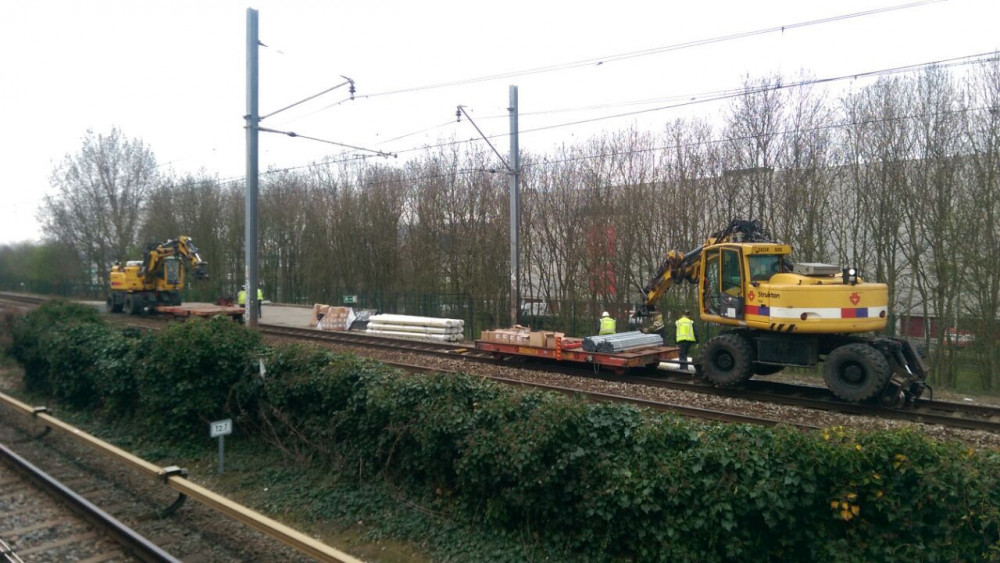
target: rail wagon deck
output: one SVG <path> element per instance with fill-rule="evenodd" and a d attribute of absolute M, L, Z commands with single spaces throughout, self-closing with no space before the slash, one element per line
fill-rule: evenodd
<path fill-rule="evenodd" d="M 153 309 L 156 313 L 178 317 L 212 317 L 218 315 L 222 315 L 227 316 L 235 320 L 242 320 L 245 312 L 244 308 L 236 306 L 225 306 L 206 304 L 191 303 L 177 306 L 157 306 Z"/>
<path fill-rule="evenodd" d="M 680 356 L 678 347 L 660 346 L 637 348 L 615 353 L 587 352 L 582 349 L 583 339 L 570 337 L 557 338 L 554 347 L 546 347 L 514 342 L 506 343 L 482 340 L 475 340 L 475 349 L 494 353 L 496 357 L 511 356 L 542 358 L 559 362 L 573 362 L 590 364 L 611 370 L 619 375 L 631 368 L 655 368 L 660 362 L 676 360 Z"/>

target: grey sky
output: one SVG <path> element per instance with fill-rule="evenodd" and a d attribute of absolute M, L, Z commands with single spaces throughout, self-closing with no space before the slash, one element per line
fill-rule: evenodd
<path fill-rule="evenodd" d="M 521 131 L 667 105 L 676 97 L 739 87 L 744 76 L 780 72 L 792 79 L 802 70 L 819 79 L 993 51 L 1000 46 L 1000 3 L 995 0 L 953 0 L 614 61 L 611 56 L 910 3 L 906 0 L 729 0 L 621 2 L 508 0 L 504 2 L 260 0 L 255 3 L 195 0 L 7 0 L 0 24 L 0 100 L 7 128 L 0 141 L 4 179 L 0 187 L 0 243 L 38 239 L 42 234 L 35 215 L 55 164 L 78 149 L 88 128 L 104 134 L 117 125 L 129 138 L 140 138 L 152 148 L 163 170 L 184 173 L 204 169 L 227 180 L 244 174 L 245 52 L 246 8 L 259 9 L 261 47 L 261 111 L 263 115 L 340 83 L 344 74 L 357 82 L 357 99 L 343 103 L 346 87 L 264 121 L 263 126 L 386 151 L 402 151 L 446 137 L 469 138 L 477 135 L 468 123 L 453 123 L 456 105 L 463 104 L 486 134 L 505 134 L 508 84 L 519 85 Z M 637 126 L 655 130 L 684 111 L 707 116 L 717 114 L 722 106 L 718 102 L 683 110 L 665 110 L 522 134 L 521 150 L 540 153 L 557 144 L 581 141 L 600 131 Z M 274 135 L 261 135 L 261 170 L 303 165 L 342 150 L 333 146 Z M 592 59 L 579 67 L 473 82 L 466 80 Z M 456 81 L 462 84 L 389 95 L 370 95 Z"/>

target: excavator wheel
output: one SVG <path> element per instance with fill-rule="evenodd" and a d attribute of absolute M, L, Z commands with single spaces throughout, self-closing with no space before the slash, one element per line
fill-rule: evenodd
<path fill-rule="evenodd" d="M 748 340 L 737 334 L 723 334 L 709 340 L 702 353 L 701 360 L 705 378 L 710 382 L 721 387 L 734 386 L 747 380 L 753 376 L 753 350 Z"/>
<path fill-rule="evenodd" d="M 131 315 L 136 314 L 140 311 L 137 306 L 136 299 L 133 295 L 129 294 L 124 297 L 123 310 L 124 314 Z"/>
<path fill-rule="evenodd" d="M 823 374 L 826 385 L 834 395 L 846 401 L 857 402 L 868 400 L 879 394 L 886 386 L 891 374 L 889 363 L 880 351 L 866 344 L 860 343 L 853 343 L 836 348 L 825 358 Z"/>
<path fill-rule="evenodd" d="M 106 301 L 106 311 L 109 313 L 122 313 L 122 304 L 118 303 L 115 303 L 113 297 L 109 296 Z"/>

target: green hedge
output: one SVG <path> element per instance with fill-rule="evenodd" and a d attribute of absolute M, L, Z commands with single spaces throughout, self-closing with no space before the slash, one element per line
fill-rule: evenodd
<path fill-rule="evenodd" d="M 141 424 L 149 434 L 168 437 L 170 441 L 198 441 L 203 439 L 211 420 L 238 416 L 240 409 L 236 399 L 241 396 L 241 387 L 252 384 L 263 349 L 258 333 L 248 330 L 226 317 L 218 316 L 210 319 L 173 323 L 158 333 L 148 350 L 136 376 L 138 393 L 138 409 Z"/>
<path fill-rule="evenodd" d="M 497 526 L 594 560 L 673 561 L 965 561 L 1000 559 L 1000 454 L 932 441 L 913 430 L 866 433 L 829 429 L 824 434 L 736 425 L 712 425 L 649 413 L 624 405 L 590 403 L 570 397 L 510 389 L 473 376 L 406 376 L 373 361 L 299 346 L 264 347 L 254 333 L 226 320 L 177 324 L 148 341 L 91 325 L 54 324 L 45 339 L 25 340 L 39 319 L 28 319 L 13 334 L 11 349 L 30 362 L 67 353 L 78 354 L 76 361 L 51 359 L 44 376 L 49 389 L 64 399 L 87 395 L 88 383 L 102 400 L 95 407 L 138 419 L 148 438 L 204 444 L 204 417 L 233 415 L 247 434 L 272 444 L 290 457 L 357 478 L 381 476 L 452 517 Z M 109 394 L 108 370 L 94 370 L 82 358 L 117 369 L 118 395 Z M 263 357 L 268 371 L 261 377 L 256 366 Z M 126 365 L 137 368 L 127 386 Z M 98 344 L 83 349 L 88 337 Z M 124 398 L 137 394 L 130 406 Z"/>

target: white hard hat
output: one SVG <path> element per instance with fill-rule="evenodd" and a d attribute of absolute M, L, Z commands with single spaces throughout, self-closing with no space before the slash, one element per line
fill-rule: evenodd
<path fill-rule="evenodd" d="M 608 317 L 610 316 L 608 312 L 606 312 L 606 311 L 602 313 L 602 317 Z"/>

